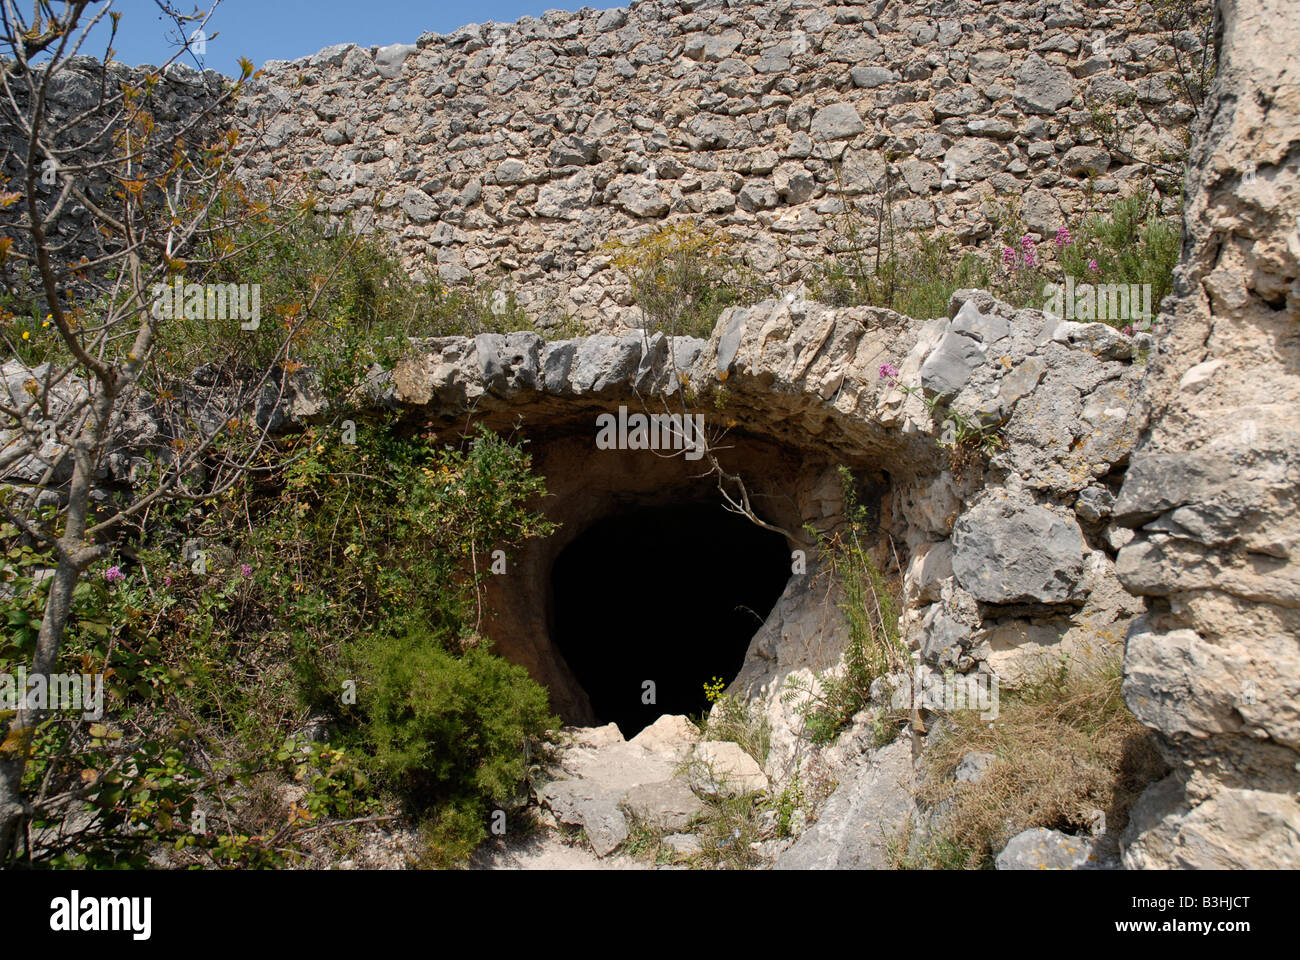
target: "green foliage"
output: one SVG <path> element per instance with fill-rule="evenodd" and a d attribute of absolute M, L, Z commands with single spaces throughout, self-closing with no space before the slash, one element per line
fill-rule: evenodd
<path fill-rule="evenodd" d="M 67 712 L 53 714 L 35 733 L 25 782 L 39 809 L 31 866 L 144 866 L 161 843 L 190 863 L 273 867 L 295 856 L 296 838 L 308 829 L 370 817 L 396 801 L 425 823 L 427 864 L 460 862 L 482 837 L 488 804 L 505 808 L 525 800 L 518 788 L 534 771 L 529 761 L 557 721 L 548 713 L 546 691 L 493 653 L 478 631 L 488 556 L 553 528 L 526 505 L 545 492 L 523 449 L 483 429 L 455 447 L 393 424 L 361 423 L 353 446 L 316 433 L 292 441 L 288 465 L 269 480 L 247 481 L 200 512 L 176 504 L 155 517 L 142 540 L 124 543 L 78 585 L 59 669 L 106 675 L 106 721 L 96 725 Z M 43 608 L 51 558 L 31 550 L 9 529 L 0 529 L 0 614 L 10 626 L 0 647 L 0 672 L 29 661 Z M 309 714 L 329 722 L 329 742 L 308 742 L 292 734 Z M 271 788 L 289 778 L 304 788 L 286 814 Z M 204 573 L 179 548 L 193 538 L 208 552 Z M 64 842 L 53 839 L 55 829 L 71 821 L 83 825 Z M 191 829 L 196 811 L 207 819 L 204 831 Z M 345 696 L 347 680 L 358 693 L 353 703 Z M 110 563 L 122 576 L 105 579 Z"/>
<path fill-rule="evenodd" d="M 715 676 L 710 683 L 703 684 L 706 697 L 713 707 L 703 720 L 702 733 L 706 740 L 735 742 L 762 766 L 766 763 L 770 748 L 770 723 L 762 712 L 722 692 L 726 683 Z"/>
<path fill-rule="evenodd" d="M 1074 241 L 1062 247 L 1058 258 L 1063 275 L 1074 276 L 1076 283 L 1109 284 L 1150 284 L 1152 289 L 1152 310 L 1156 311 L 1163 300 L 1172 290 L 1172 273 L 1180 256 L 1181 228 L 1178 221 L 1159 216 L 1137 196 L 1118 201 L 1108 215 L 1097 215 L 1085 221 Z M 1110 320 L 1114 325 L 1125 326 L 1125 320 Z M 1095 260 L 1095 270 L 1089 262 Z"/>
<path fill-rule="evenodd" d="M 423 850 L 417 864 L 424 869 L 448 869 L 462 865 L 486 835 L 483 819 L 481 801 L 461 798 L 442 803 L 429 813 L 420 826 L 419 835 Z"/>
<path fill-rule="evenodd" d="M 955 870 L 980 869 L 990 864 L 976 849 L 965 846 L 946 835 L 918 834 L 910 817 L 897 834 L 886 838 L 885 843 L 886 854 L 891 868 L 901 870 Z"/>
<path fill-rule="evenodd" d="M 850 232 L 848 240 L 833 248 L 832 259 L 809 276 L 809 292 L 813 299 L 836 306 L 874 306 L 887 308 L 913 318 L 946 317 L 950 296 L 958 289 L 988 286 L 990 272 L 986 262 L 974 253 L 956 254 L 956 242 L 952 237 L 914 235 L 889 248 L 884 256 L 869 264 L 861 248 L 855 249 L 860 233 Z"/>
<path fill-rule="evenodd" d="M 333 228 L 309 201 L 292 210 L 266 209 L 233 232 L 212 237 L 214 259 L 223 254 L 203 282 L 260 284 L 261 321 L 257 331 L 243 331 L 237 322 L 176 319 L 162 325 L 167 368 L 183 373 L 205 362 L 217 362 L 237 354 L 258 369 L 276 362 L 283 339 L 293 333 L 285 360 L 310 366 L 329 388 L 375 360 L 388 367 L 409 350 L 409 338 L 501 332 L 532 328 L 510 291 L 485 285 L 448 289 L 437 281 L 413 282 L 392 248 L 375 235 L 358 231 L 350 220 Z"/>
<path fill-rule="evenodd" d="M 1039 244 L 1023 231 L 1025 227 L 1013 210 L 1004 222 L 1001 266 L 989 289 L 1000 298 L 1015 306 L 1062 311 L 1064 303 L 1054 303 L 1049 289 L 1064 290 L 1066 278 L 1072 278 L 1076 289 L 1076 308 L 1079 304 L 1079 287 L 1111 284 L 1124 287 L 1150 285 L 1152 314 L 1172 289 L 1172 273 L 1180 255 L 1181 227 L 1177 219 L 1159 215 L 1143 197 L 1134 196 L 1117 201 L 1109 211 L 1091 216 L 1075 227 L 1063 223 L 1052 241 Z M 1127 316 L 1117 316 L 1109 309 L 1096 311 L 1098 320 L 1122 328 L 1139 322 L 1134 315 L 1139 305 L 1132 305 Z"/>
<path fill-rule="evenodd" d="M 458 656 L 441 647 L 438 638 L 412 627 L 399 636 L 380 634 L 365 638 L 357 654 L 364 669 L 361 702 L 378 765 L 408 797 L 436 808 L 439 800 L 454 800 L 462 810 L 473 809 L 476 801 L 484 815 L 488 801 L 504 806 L 518 802 L 518 789 L 527 774 L 528 743 L 541 741 L 549 728 L 558 727 L 558 720 L 548 713 L 548 692 L 530 679 L 526 671 L 477 646 Z"/>
<path fill-rule="evenodd" d="M 925 234 L 921 231 L 899 231 L 893 209 L 895 186 L 889 163 L 901 158 L 891 153 L 873 203 L 855 204 L 844 195 L 845 187 L 840 167 L 835 169 L 838 186 L 845 203 L 844 212 L 835 220 L 836 234 L 829 247 L 829 259 L 811 270 L 804 278 L 811 298 L 835 306 L 881 306 L 913 318 L 945 317 L 950 296 L 956 289 L 986 286 L 990 274 L 986 263 L 972 252 L 957 256 L 955 237 Z"/>
<path fill-rule="evenodd" d="M 815 743 L 831 743 L 859 711 L 869 706 L 872 683 L 906 666 L 907 655 L 898 630 L 900 596 L 896 587 L 887 583 L 859 538 L 868 521 L 865 508 L 856 501 L 851 473 L 841 466 L 840 471 L 845 493 L 847 529 L 821 541 L 821 555 L 834 574 L 841 591 L 840 607 L 846 618 L 849 635 L 841 671 L 822 674 L 812 686 L 793 678 L 782 698 L 787 702 L 798 700 L 797 708 L 804 722 L 804 733 Z"/>
<path fill-rule="evenodd" d="M 750 845 L 765 839 L 764 815 L 768 807 L 761 796 L 750 794 L 736 796 L 720 795 L 704 798 L 704 809 L 694 831 L 701 841 L 700 865 L 714 868 L 739 870 L 752 869 L 762 865 L 762 859 Z"/>
<path fill-rule="evenodd" d="M 629 242 L 611 241 L 603 247 L 615 267 L 629 278 L 635 303 L 644 311 L 649 328 L 669 334 L 708 338 L 719 316 L 726 307 L 757 302 L 767 291 L 756 280 L 752 271 L 732 253 L 734 239 L 723 230 L 686 221 L 663 226 L 639 240 Z"/>
<path fill-rule="evenodd" d="M 776 831 L 778 837 L 787 837 L 791 835 L 796 813 L 806 805 L 804 785 L 797 767 L 789 781 L 781 791 L 774 804 L 777 815 Z"/>

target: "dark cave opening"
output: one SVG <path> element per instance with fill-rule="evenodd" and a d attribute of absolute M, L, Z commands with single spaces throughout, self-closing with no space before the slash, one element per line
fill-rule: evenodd
<path fill-rule="evenodd" d="M 696 715 L 709 709 L 703 686 L 715 676 L 729 683 L 738 673 L 750 641 L 779 597 L 791 573 L 791 554 L 784 538 L 713 502 L 635 508 L 601 520 L 582 533 L 558 555 L 552 569 L 552 639 L 585 692 L 600 723 L 615 722 L 627 739 L 664 714 Z M 646 682 L 653 683 L 654 703 L 648 703 Z"/>

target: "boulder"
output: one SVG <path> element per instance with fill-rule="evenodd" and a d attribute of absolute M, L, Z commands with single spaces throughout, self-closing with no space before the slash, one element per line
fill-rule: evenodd
<path fill-rule="evenodd" d="M 825 869 L 887 869 L 891 867 L 890 848 L 903 837 L 910 819 L 916 812 L 913 797 L 915 774 L 910 745 L 904 738 L 875 751 L 860 767 L 843 776 L 812 827 L 807 830 L 774 863 L 774 869 L 787 870 Z"/>
<path fill-rule="evenodd" d="M 954 575 L 963 588 L 981 602 L 996 604 L 1025 603 L 1060 603 L 1070 601 L 1083 574 L 1084 541 L 1077 521 L 1047 508 L 1010 497 L 994 495 L 971 508 L 955 524 L 952 538 Z"/>

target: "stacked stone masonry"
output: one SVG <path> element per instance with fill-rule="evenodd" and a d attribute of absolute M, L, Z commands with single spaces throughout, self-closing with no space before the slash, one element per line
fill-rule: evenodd
<path fill-rule="evenodd" d="M 993 249 L 995 227 L 1013 206 L 1041 238 L 1130 192 L 1152 190 L 1143 165 L 1107 150 L 1089 122 L 1092 108 L 1119 107 L 1146 155 L 1182 149 L 1191 108 L 1179 94 L 1179 70 L 1199 54 L 1198 36 L 1161 29 L 1149 4 L 1121 3 L 889 2 L 654 0 L 611 11 L 554 12 L 508 24 L 468 25 L 448 35 L 424 34 L 416 43 L 374 48 L 340 45 L 297 60 L 269 62 L 236 109 L 251 143 L 250 180 L 282 180 L 309 174 L 331 214 L 397 239 L 412 269 L 450 284 L 480 281 L 511 286 L 526 311 L 546 322 L 567 316 L 611 332 L 643 325 L 623 277 L 609 265 L 608 240 L 635 238 L 665 222 L 694 218 L 727 229 L 751 266 L 770 282 L 797 284 L 856 223 L 873 224 L 886 190 L 898 227 L 952 235 L 970 248 Z"/>

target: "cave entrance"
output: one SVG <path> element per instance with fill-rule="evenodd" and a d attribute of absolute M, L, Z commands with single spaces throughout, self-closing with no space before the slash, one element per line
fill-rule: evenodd
<path fill-rule="evenodd" d="M 552 639 L 578 682 L 584 688 L 599 723 L 615 722 L 627 739 L 664 714 L 699 714 L 709 708 L 702 686 L 716 676 L 729 683 L 738 673 L 750 641 L 775 604 L 791 573 L 791 553 L 785 539 L 712 502 L 630 508 L 592 524 L 559 554 L 552 568 Z M 647 681 L 654 683 L 654 703 L 644 703 Z"/>

